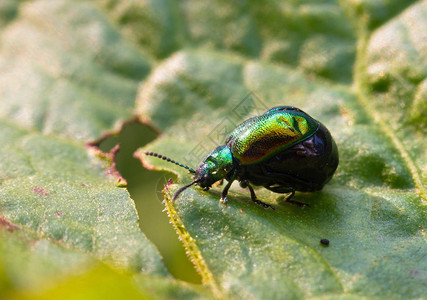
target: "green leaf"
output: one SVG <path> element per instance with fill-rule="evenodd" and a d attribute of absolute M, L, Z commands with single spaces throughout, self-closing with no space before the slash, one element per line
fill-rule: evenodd
<path fill-rule="evenodd" d="M 129 1 L 5 0 L 0 3 L 0 215 L 0 298 L 57 298 L 58 292 L 71 298 L 235 298 L 251 299 L 278 298 L 300 299 L 421 298 L 425 295 L 427 245 L 424 232 L 427 170 L 426 157 L 426 43 L 427 9 L 424 1 L 361 0 L 348 2 L 327 0 L 273 1 Z M 259 198 L 275 206 L 276 211 L 266 210 L 252 203 L 247 190 L 232 186 L 228 207 L 218 203 L 222 187 L 218 186 L 207 192 L 195 187 L 185 190 L 174 204 L 170 199 L 176 190 L 192 179 L 182 168 L 138 153 L 146 167 L 170 171 L 178 175 L 178 184 L 168 184 L 163 194 L 170 219 L 203 281 L 201 286 L 187 284 L 171 277 L 155 247 L 139 229 L 136 209 L 114 164 L 115 152 L 101 153 L 94 145 L 108 134 L 115 133 L 137 114 L 141 121 L 163 133 L 145 149 L 161 153 L 194 167 L 240 122 L 276 105 L 296 105 L 329 127 L 339 147 L 340 165 L 333 179 L 320 193 L 296 193 L 296 200 L 309 203 L 312 207 L 303 209 L 284 202 L 284 196 L 259 188 L 255 191 Z M 324 238 L 331 240 L 328 248 L 319 242 Z"/>
<path fill-rule="evenodd" d="M 245 57 L 289 64 L 295 67 L 299 67 L 311 73 L 335 80 L 347 82 L 351 79 L 352 66 L 355 56 L 355 36 L 350 23 L 341 7 L 334 1 L 279 1 L 271 0 L 259 2 L 253 1 L 174 1 L 170 0 L 129 2 L 123 3 L 107 0 L 102 0 L 98 2 L 107 9 L 108 13 L 120 26 L 123 33 L 142 45 L 145 51 L 161 59 L 167 54 L 171 54 L 179 48 L 196 45 L 199 47 L 210 48 L 237 53 Z"/>
<path fill-rule="evenodd" d="M 4 146 L 1 152 L 0 172 L 2 183 L 0 191 L 1 225 L 14 234 L 0 234 L 4 251 L 0 256 L 4 265 L 13 278 L 13 285 L 20 288 L 33 288 L 48 278 L 65 274 L 81 268 L 90 256 L 120 268 L 124 268 L 137 272 L 144 272 L 162 275 L 168 274 L 156 249 L 139 230 L 136 210 L 126 190 L 114 187 L 114 182 L 105 176 L 104 171 L 105 167 L 88 155 L 84 146 L 71 142 L 20 129 L 3 121 L 0 124 L 0 141 Z M 34 261 L 34 266 L 28 261 Z M 28 272 L 22 271 L 29 268 Z"/>
<path fill-rule="evenodd" d="M 426 75 L 425 40 L 418 35 L 427 18 L 426 5 L 420 1 L 370 34 L 369 22 L 362 23 L 356 34 L 359 43 L 355 65 L 354 82 L 350 85 L 342 85 L 313 76 L 305 69 L 297 70 L 285 66 L 248 59 L 239 55 L 209 50 L 194 50 L 177 52 L 154 70 L 139 92 L 138 109 L 141 118 L 163 131 L 161 137 L 143 149 L 160 153 L 195 168 L 209 151 L 223 142 L 227 133 L 243 120 L 278 105 L 293 105 L 301 108 L 326 125 L 336 140 L 340 154 L 340 165 L 333 179 L 320 193 L 296 193 L 295 199 L 312 206 L 304 209 L 285 203 L 282 195 L 271 193 L 261 188 L 256 191 L 258 198 L 275 205 L 276 211 L 268 210 L 251 203 L 248 191 L 233 185 L 227 208 L 218 202 L 222 186 L 216 187 L 207 192 L 196 187 L 185 190 L 174 204 L 170 200 L 177 188 L 192 180 L 185 170 L 168 162 L 138 154 L 147 167 L 175 172 L 180 180 L 179 185 L 169 185 L 165 191 L 166 207 L 173 223 L 204 281 L 219 297 L 256 298 L 278 298 L 337 297 L 414 298 L 424 297 L 427 270 L 425 228 L 426 176 L 426 137 L 425 110 L 424 83 Z M 331 240 L 328 248 L 320 244 L 322 237 Z M 381 83 L 383 77 L 387 78 L 387 86 Z"/>
<path fill-rule="evenodd" d="M 9 296 L 21 299 L 57 299 L 59 293 L 63 299 L 96 299 L 115 298 L 138 299 L 171 299 L 199 299 L 204 292 L 202 288 L 196 286 L 178 282 L 172 279 L 166 280 L 162 277 L 151 276 L 140 274 L 136 276 L 129 274 L 115 271 L 103 265 L 97 264 L 93 264 L 86 273 L 68 277 L 66 280 L 60 281 L 53 287 L 48 288 L 42 292 L 35 293 L 23 292 L 10 293 Z M 210 297 L 206 292 L 203 298 L 206 299 Z"/>
<path fill-rule="evenodd" d="M 24 2 L 19 8 L 19 14 L 13 22 L 3 30 L 1 38 L 0 75 L 0 89 L 2 93 L 2 100 L 0 104 L 0 115 L 29 128 L 34 128 L 46 134 L 54 134 L 84 140 L 99 138 L 102 133 L 116 124 L 119 120 L 131 117 L 137 83 L 148 73 L 150 68 L 149 61 L 121 37 L 104 16 L 90 4 L 84 2 L 52 1 Z"/>
<path fill-rule="evenodd" d="M 96 294 L 100 299 L 102 295 L 127 295 L 134 298 L 149 295 L 153 298 L 190 295 L 195 296 L 202 294 L 204 288 L 191 286 L 171 278 L 158 251 L 140 230 L 135 206 L 126 189 L 117 187 L 125 183 L 114 168 L 114 153 L 106 154 L 87 144 L 131 117 L 138 82 L 150 71 L 149 61 L 133 46 L 125 42 L 105 16 L 91 3 L 59 1 L 33 1 L 29 2 L 6 2 L 0 9 L 7 17 L 2 24 L 0 59 L 0 187 L 0 297 L 29 297 L 54 298 L 60 290 L 68 294 L 70 298 Z"/>

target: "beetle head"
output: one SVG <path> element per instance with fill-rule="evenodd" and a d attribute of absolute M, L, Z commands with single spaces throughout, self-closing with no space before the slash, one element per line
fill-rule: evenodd
<path fill-rule="evenodd" d="M 233 168 L 233 158 L 230 150 L 227 146 L 223 145 L 216 148 L 206 157 L 197 169 L 194 177 L 197 182 L 197 184 L 206 189 L 209 189 L 213 183 L 225 178 L 231 172 Z"/>
<path fill-rule="evenodd" d="M 196 171 L 189 167 L 173 160 L 163 155 L 153 152 L 144 152 L 145 155 L 157 157 L 164 160 L 172 163 L 189 170 L 189 172 L 194 174 L 194 181 L 184 186 L 177 190 L 172 199 L 173 202 L 182 191 L 195 184 L 199 185 L 206 190 L 210 188 L 212 184 L 222 179 L 226 178 L 229 173 L 233 170 L 233 157 L 229 148 L 224 145 L 216 148 L 206 157 Z"/>

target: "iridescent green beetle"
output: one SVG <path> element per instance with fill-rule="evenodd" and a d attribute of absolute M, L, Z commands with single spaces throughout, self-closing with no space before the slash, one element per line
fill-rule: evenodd
<path fill-rule="evenodd" d="M 257 199 L 251 184 L 264 187 L 276 193 L 290 193 L 286 201 L 298 204 L 302 203 L 289 200 L 297 191 L 310 192 L 321 190 L 326 183 L 331 179 L 338 165 L 339 159 L 337 147 L 329 131 L 324 125 L 296 107 L 286 106 L 281 106 L 270 109 L 262 115 L 247 120 L 236 127 L 226 139 L 225 144 L 214 149 L 202 162 L 196 170 L 174 161 L 162 155 L 151 152 L 145 152 L 146 155 L 155 156 L 184 167 L 194 174 L 194 181 L 178 190 L 173 197 L 174 201 L 181 192 L 196 183 L 207 191 L 216 182 L 226 178 L 228 182 L 222 192 L 221 201 L 226 205 L 228 191 L 233 181 L 238 180 L 241 186 L 249 188 L 252 201 L 262 205 L 266 208 L 272 206 Z"/>

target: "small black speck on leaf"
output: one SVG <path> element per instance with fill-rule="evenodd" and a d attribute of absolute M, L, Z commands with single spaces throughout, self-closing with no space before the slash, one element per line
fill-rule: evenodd
<path fill-rule="evenodd" d="M 320 242 L 322 245 L 328 246 L 330 242 L 328 239 L 321 239 Z"/>

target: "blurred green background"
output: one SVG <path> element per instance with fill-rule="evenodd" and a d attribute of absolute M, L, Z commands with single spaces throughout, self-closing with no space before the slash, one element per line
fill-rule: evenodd
<path fill-rule="evenodd" d="M 127 180 L 128 184 L 127 188 L 131 197 L 135 202 L 136 207 L 138 211 L 140 228 L 145 234 L 157 247 L 164 259 L 165 265 L 174 276 L 179 279 L 194 283 L 201 283 L 200 278 L 185 253 L 185 250 L 169 220 L 162 203 L 162 190 L 168 179 L 175 177 L 171 173 L 147 170 L 142 165 L 133 155 L 136 149 L 148 143 L 156 138 L 157 134 L 150 128 L 139 123 L 127 123 L 119 135 L 109 137 L 100 144 L 101 151 L 107 152 L 117 144 L 120 144 L 120 151 L 116 158 L 117 168 L 123 177 Z"/>

